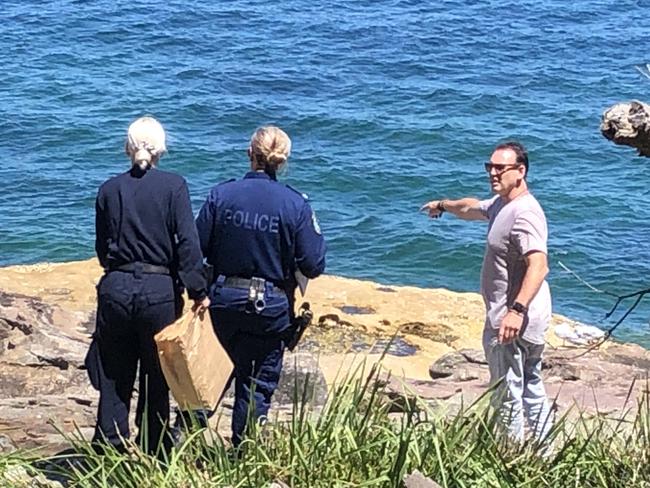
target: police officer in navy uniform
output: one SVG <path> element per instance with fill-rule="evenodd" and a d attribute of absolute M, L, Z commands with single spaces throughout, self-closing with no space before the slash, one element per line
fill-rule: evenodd
<path fill-rule="evenodd" d="M 313 210 L 303 195 L 276 180 L 276 172 L 286 165 L 292 143 L 286 133 L 277 127 L 267 126 L 257 130 L 252 137 L 248 153 L 252 170 L 241 179 L 219 184 L 212 189 L 197 218 L 196 223 L 204 256 L 214 269 L 214 281 L 210 288 L 210 313 L 216 333 L 234 363 L 235 401 L 232 419 L 233 445 L 238 447 L 245 432 L 249 409 L 256 419 L 265 417 L 269 409 L 272 395 L 278 384 L 282 366 L 284 350 L 291 332 L 297 270 L 310 279 L 324 272 L 326 246 Z"/>
<path fill-rule="evenodd" d="M 197 309 L 208 305 L 206 279 L 186 182 L 181 176 L 160 170 L 156 167 L 160 157 L 165 151 L 165 132 L 159 122 L 150 117 L 143 117 L 130 124 L 125 150 L 133 163 L 130 170 L 108 180 L 100 187 L 96 202 L 96 253 L 105 272 L 98 285 L 98 303 L 96 332 L 87 361 L 91 380 L 100 392 L 97 422 L 93 441 L 99 446 L 106 441 L 121 450 L 125 449 L 122 440 L 129 438 L 129 409 L 138 363 L 140 364 L 137 412 L 138 442 L 148 453 L 161 452 L 171 447 L 171 437 L 166 435 L 169 416 L 169 400 L 168 387 L 162 373 L 153 336 L 179 316 L 183 307 L 181 293 L 184 284 Z"/>

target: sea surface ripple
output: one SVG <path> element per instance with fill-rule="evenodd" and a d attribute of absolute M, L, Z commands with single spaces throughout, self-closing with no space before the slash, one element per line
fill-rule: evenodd
<path fill-rule="evenodd" d="M 621 294 L 650 286 L 650 163 L 629 148 L 616 147 L 599 135 L 600 114 L 611 104 L 632 99 L 650 101 L 650 82 L 634 69 L 648 60 L 647 2 L 623 0 L 423 2 L 407 0 L 309 2 L 305 0 L 204 2 L 193 0 L 141 1 L 3 1 L 0 16 L 0 77 L 0 265 L 79 259 L 93 256 L 95 193 L 102 180 L 128 167 L 122 146 L 129 121 L 146 112 L 160 118 L 169 133 L 169 153 L 160 164 L 187 177 L 196 211 L 214 183 L 244 174 L 247 140 L 259 124 L 278 123 L 293 137 L 294 149 L 285 180 L 310 196 L 330 245 L 328 272 L 382 282 L 477 291 L 486 226 L 447 217 L 433 222 L 417 212 L 421 204 L 435 197 L 488 196 L 490 191 L 482 166 L 495 143 L 515 137 L 530 149 L 532 189 L 547 212 L 550 234 L 550 280 L 556 312 L 606 328 L 603 318 L 614 298 L 591 290 L 560 266 L 560 262 L 597 288 Z M 650 345 L 650 305 L 643 305 L 622 324 L 617 337 Z"/>

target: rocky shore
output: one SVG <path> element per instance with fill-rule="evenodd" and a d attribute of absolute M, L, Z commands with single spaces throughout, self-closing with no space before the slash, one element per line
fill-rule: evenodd
<path fill-rule="evenodd" d="M 314 403 L 325 402 L 328 386 L 363 361 L 371 365 L 387 351 L 381 364 L 389 372 L 388 393 L 397 399 L 416 394 L 431 404 L 453 409 L 472 400 L 486 389 L 488 375 L 481 348 L 483 305 L 478 294 L 387 285 L 326 275 L 309 284 L 306 298 L 314 311 L 314 322 L 296 352 L 287 356 L 284 376 L 276 398 L 276 411 L 281 411 L 291 399 L 294 380 L 307 372 L 315 382 Z M 96 260 L 0 268 L 0 450 L 41 447 L 51 451 L 62 447 L 64 440 L 59 432 L 79 431 L 87 437 L 92 433 L 97 397 L 81 367 L 94 324 L 95 285 L 102 272 Z M 635 407 L 635 398 L 647 385 L 647 375 L 650 370 L 650 352 L 638 346 L 611 342 L 597 350 L 582 354 L 586 348 L 570 345 L 552 332 L 556 328 L 564 330 L 578 325 L 562 316 L 555 316 L 548 337 L 545 374 L 550 395 L 561 412 L 571 409 L 617 418 Z M 218 428 L 227 433 L 228 423 L 222 417 Z M 227 398 L 223 410 L 228 416 Z"/>

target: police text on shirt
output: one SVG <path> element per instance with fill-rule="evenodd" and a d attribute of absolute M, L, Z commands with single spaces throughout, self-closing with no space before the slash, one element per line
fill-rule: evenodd
<path fill-rule="evenodd" d="M 279 216 L 271 216 L 267 214 L 254 213 L 240 210 L 233 211 L 229 209 L 225 209 L 223 213 L 224 223 L 226 225 L 232 225 L 236 227 L 264 232 L 275 233 L 279 233 Z"/>

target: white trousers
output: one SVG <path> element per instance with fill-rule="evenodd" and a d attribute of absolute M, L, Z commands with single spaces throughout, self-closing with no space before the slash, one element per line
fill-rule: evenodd
<path fill-rule="evenodd" d="M 490 373 L 491 385 L 504 380 L 496 389 L 493 396 L 493 404 L 497 411 L 507 433 L 510 438 L 520 443 L 524 441 L 525 431 L 525 420 L 533 440 L 540 441 L 545 439 L 552 425 L 551 413 L 541 374 L 544 344 L 535 344 L 519 337 L 509 344 L 498 344 L 498 329 L 485 327 L 483 337 L 483 345 Z"/>

